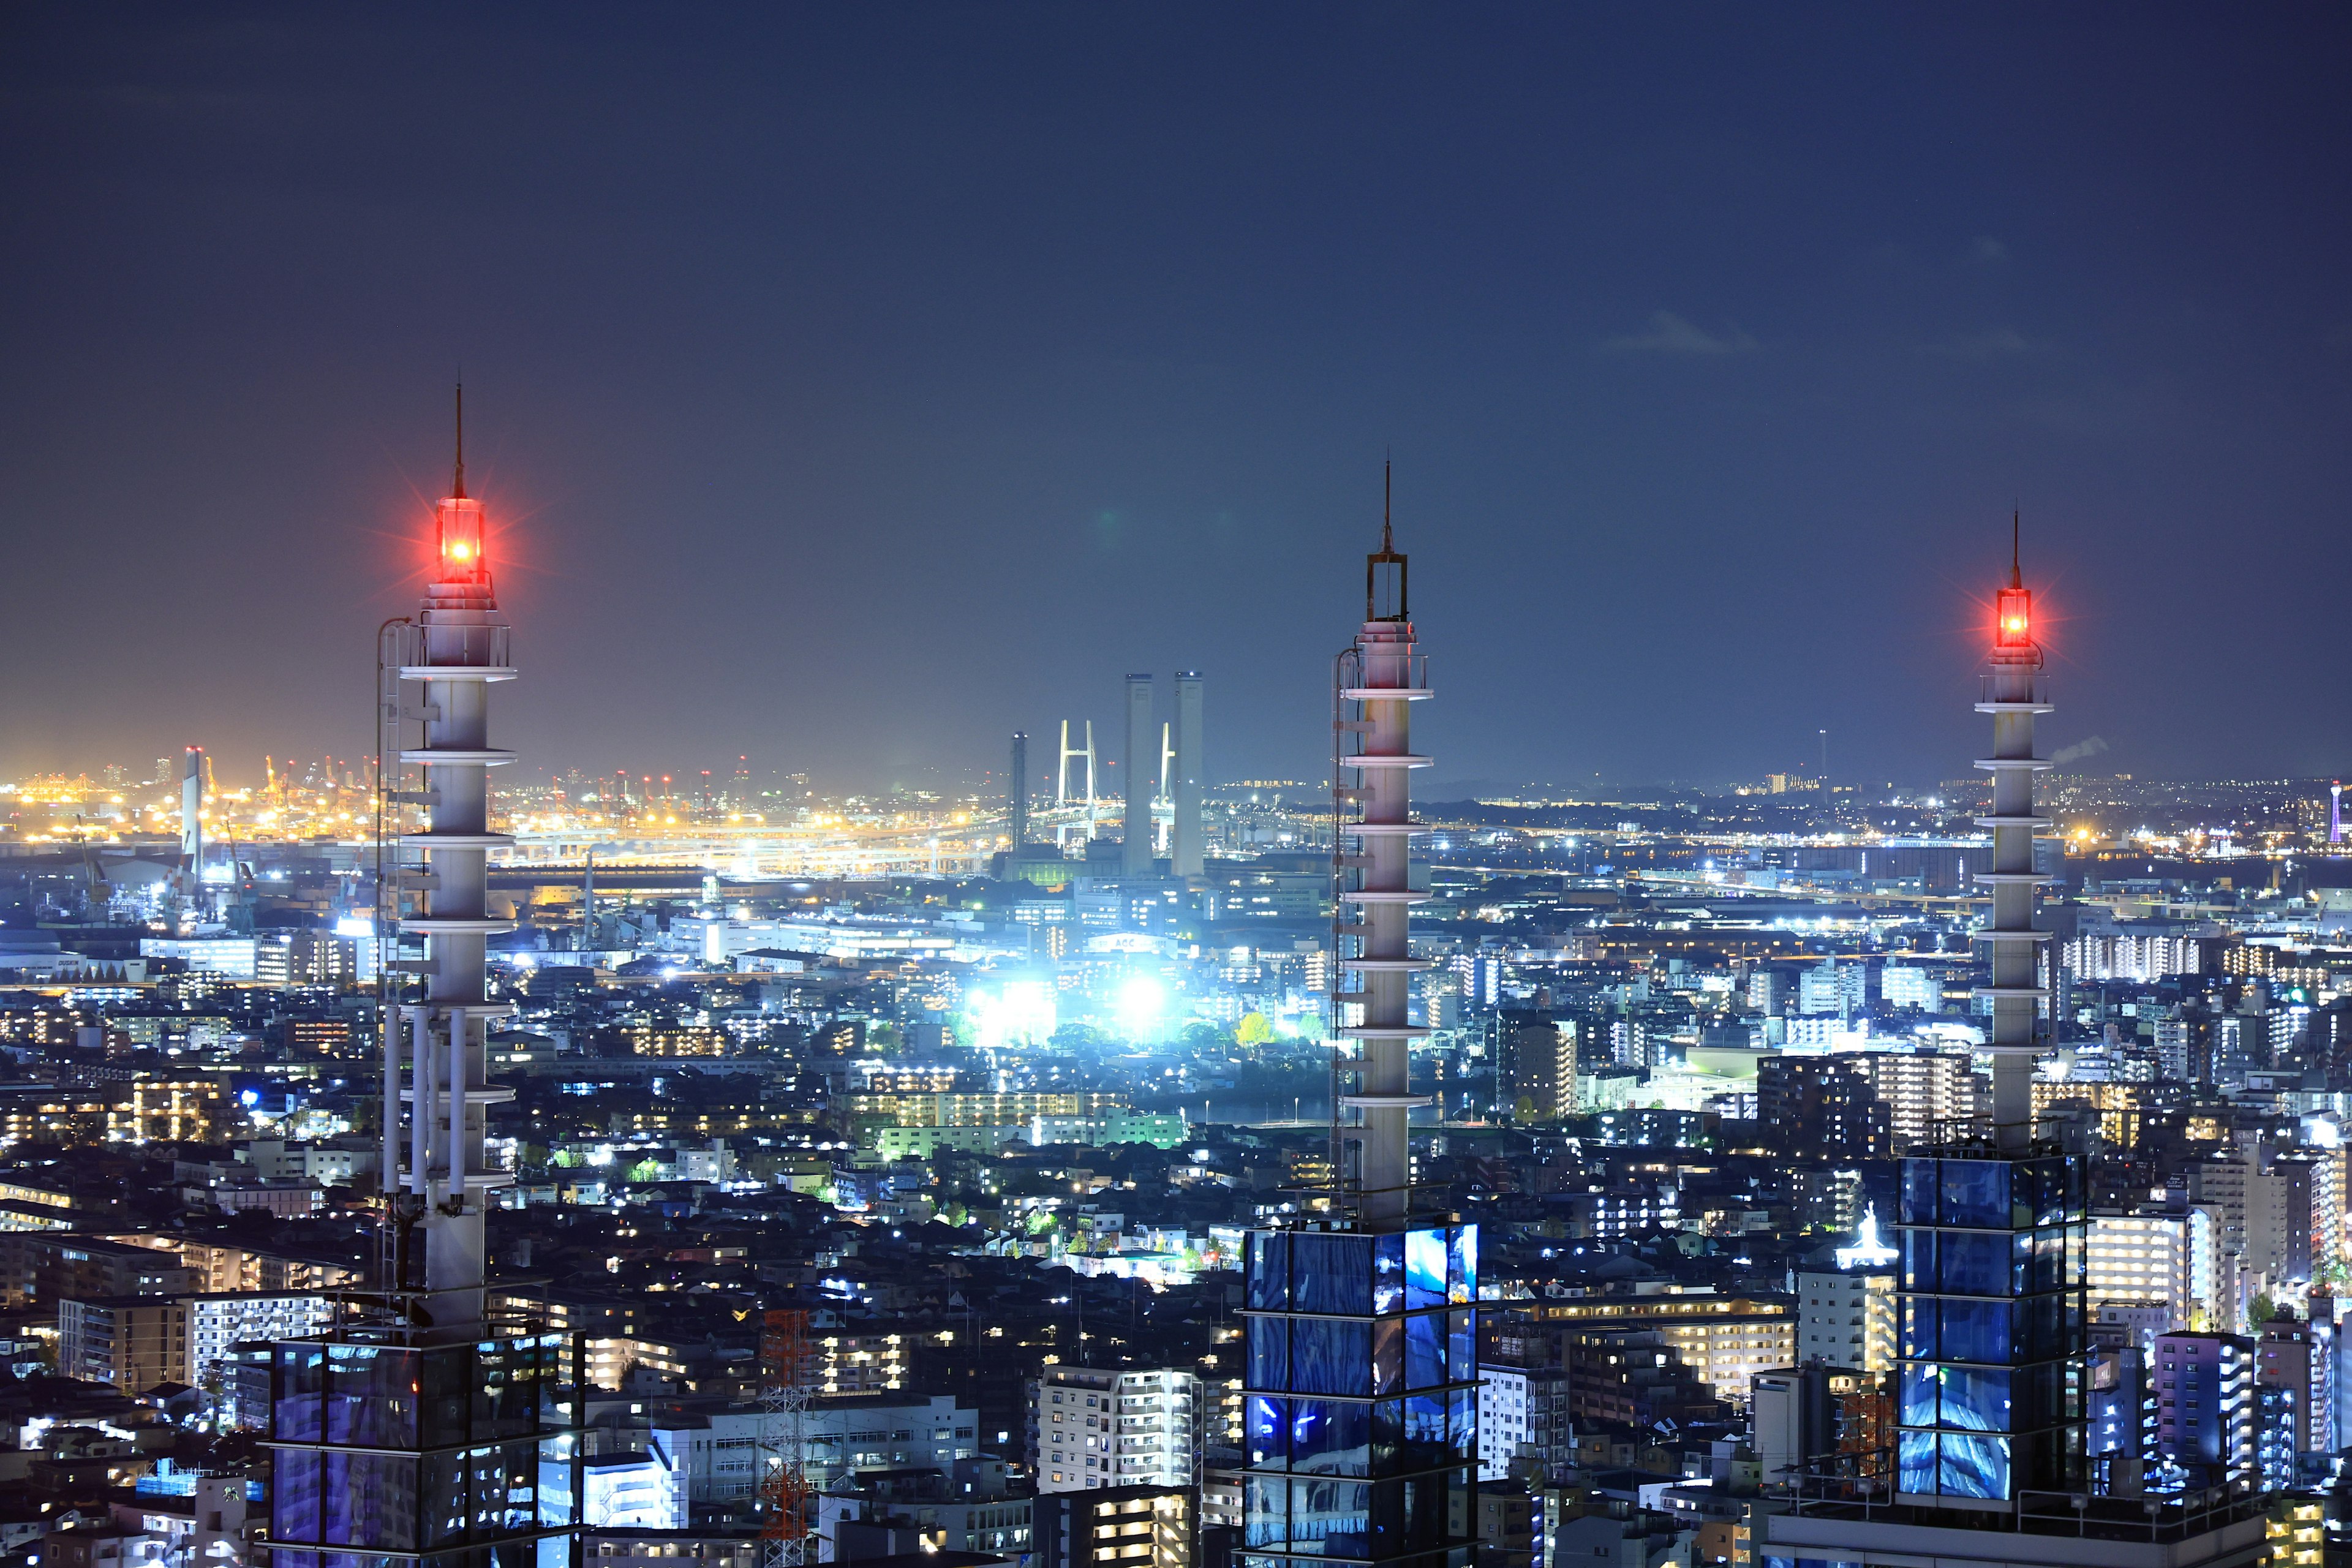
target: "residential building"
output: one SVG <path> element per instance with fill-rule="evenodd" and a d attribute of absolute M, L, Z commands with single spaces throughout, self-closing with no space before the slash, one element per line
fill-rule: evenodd
<path fill-rule="evenodd" d="M 1187 1370 L 1112 1371 L 1053 1365 L 1031 1385 L 1028 1454 L 1040 1493 L 1137 1486 L 1164 1488 L 1198 1486 L 1201 1478 L 1202 1401 L 1198 1376 Z"/>
<path fill-rule="evenodd" d="M 1830 1366 L 1874 1373 L 1888 1371 L 1894 1364 L 1896 1339 L 1895 1311 L 1895 1275 L 1891 1272 L 1856 1271 L 1803 1271 L 1797 1276 L 1797 1317 L 1793 1360 L 1800 1365 L 1817 1362 Z"/>
<path fill-rule="evenodd" d="M 1131 1483 L 1096 1489 L 1040 1491 L 1034 1500 L 1033 1535 L 1036 1568 L 1192 1568 L 1198 1551 L 1197 1488 Z"/>

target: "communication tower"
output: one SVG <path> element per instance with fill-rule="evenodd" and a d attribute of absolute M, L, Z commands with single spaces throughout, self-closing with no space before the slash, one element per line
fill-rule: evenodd
<path fill-rule="evenodd" d="M 1410 955 L 1409 910 L 1429 894 L 1414 885 L 1409 839 L 1421 826 L 1412 818 L 1408 774 L 1433 761 L 1411 746 L 1412 704 L 1432 696 L 1408 608 L 1408 558 L 1394 550 L 1385 496 L 1381 548 L 1367 558 L 1365 621 L 1353 644 L 1335 661 L 1333 735 L 1335 925 L 1328 1038 L 1335 1045 L 1332 1163 L 1343 1203 L 1370 1230 L 1402 1229 L 1410 1210 L 1408 1121 L 1412 1108 L 1433 1101 L 1409 1090 L 1410 1043 L 1430 1032 L 1407 1021 L 1411 975 L 1431 963 Z"/>
<path fill-rule="evenodd" d="M 487 771 L 514 758 L 488 745 L 488 689 L 516 675 L 485 556 L 483 507 L 465 493 L 461 431 L 453 493 L 436 506 L 431 576 L 419 611 L 380 626 L 375 705 L 379 741 L 375 869 L 382 1037 L 382 1254 L 375 1289 L 343 1294 L 329 1332 L 272 1345 L 268 1533 L 257 1543 L 275 1568 L 342 1568 L 358 1562 L 410 1568 L 533 1568 L 573 1557 L 583 1519 L 586 1335 L 552 1333 L 529 1308 L 491 1303 L 487 1277 L 485 1205 L 511 1177 L 487 1169 L 483 1133 L 488 1107 L 512 1095 L 487 1082 L 486 1031 L 511 1005 L 491 1001 L 486 984 L 487 941 L 513 925 L 488 914 L 488 854 L 512 841 L 488 830 Z"/>
<path fill-rule="evenodd" d="M 1995 1138 L 2003 1148 L 2022 1148 L 2032 1139 L 2032 1084 L 2041 1008 L 2048 994 L 2040 953 L 2052 933 L 2033 928 L 2036 888 L 2047 879 L 2035 868 L 2034 839 L 2053 826 L 2035 806 L 2034 775 L 2053 765 L 2034 753 L 2036 718 L 2053 710 L 2039 682 L 2044 657 L 2034 637 L 2032 593 L 2023 585 L 2018 550 L 2017 520 L 2013 518 L 2011 574 L 1996 595 L 1994 639 L 1978 711 L 1993 717 L 1992 752 L 1974 764 L 1992 774 L 1992 814 L 1976 821 L 1993 834 L 1991 868 L 1976 876 L 1991 891 L 1991 917 L 1977 935 L 1990 947 L 1990 983 L 1975 993 L 1991 1001 L 1992 1120 Z"/>
<path fill-rule="evenodd" d="M 806 1468 L 806 1412 L 814 1380 L 815 1363 L 808 1335 L 809 1314 L 803 1310 L 778 1310 L 764 1312 L 761 1340 L 760 1447 L 763 1469 L 761 1482 L 761 1568 L 797 1568 L 804 1563 L 811 1531 L 808 1512 L 814 1490 Z"/>

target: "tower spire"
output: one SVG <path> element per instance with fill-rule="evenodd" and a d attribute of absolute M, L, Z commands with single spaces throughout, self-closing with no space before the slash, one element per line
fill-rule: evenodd
<path fill-rule="evenodd" d="M 465 465 L 463 454 L 463 421 L 462 380 L 456 385 L 456 455 L 453 496 L 457 499 L 465 499 Z"/>
<path fill-rule="evenodd" d="M 2022 588 L 2020 547 L 2020 521 L 2021 508 L 2013 510 L 2012 523 L 2012 570 L 2010 586 L 2013 589 Z"/>
<path fill-rule="evenodd" d="M 1391 517 L 1391 506 L 1392 491 L 1392 460 L 1384 456 L 1383 471 L 1383 534 L 1381 552 L 1385 555 L 1393 552 Z"/>

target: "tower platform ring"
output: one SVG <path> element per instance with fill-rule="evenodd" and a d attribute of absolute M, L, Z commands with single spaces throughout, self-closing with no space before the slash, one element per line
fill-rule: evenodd
<path fill-rule="evenodd" d="M 510 764 L 518 760 L 518 753 L 512 751 L 488 749 L 472 750 L 423 748 L 402 751 L 398 755 L 402 763 L 428 766 L 451 765 L 499 766 Z"/>

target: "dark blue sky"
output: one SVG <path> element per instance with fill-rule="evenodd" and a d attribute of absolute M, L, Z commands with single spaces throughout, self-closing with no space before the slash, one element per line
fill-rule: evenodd
<path fill-rule="evenodd" d="M 411 605 L 420 500 L 446 485 L 448 382 L 464 367 L 475 479 L 508 528 L 500 581 L 527 679 L 501 691 L 500 737 L 529 766 L 691 770 L 736 753 L 844 784 L 957 778 L 996 764 L 1004 731 L 1090 714 L 1108 733 L 1127 669 L 1205 671 L 1213 774 L 1320 773 L 1329 656 L 1349 638 L 1387 448 L 1439 700 L 1424 725 L 1447 778 L 1729 779 L 1810 763 L 1824 725 L 1842 775 L 1951 778 L 1981 744 L 1973 673 L 2013 500 L 2053 616 L 2054 746 L 2101 740 L 2100 769 L 2183 775 L 2352 772 L 2344 620 L 2352 402 L 2352 26 L 2340 7 L 1286 5 L 11 8 L 0 22 L 0 531 L 8 550 L 0 772 L 143 759 L 201 740 L 240 778 L 263 752 L 363 752 L 373 624 Z"/>

